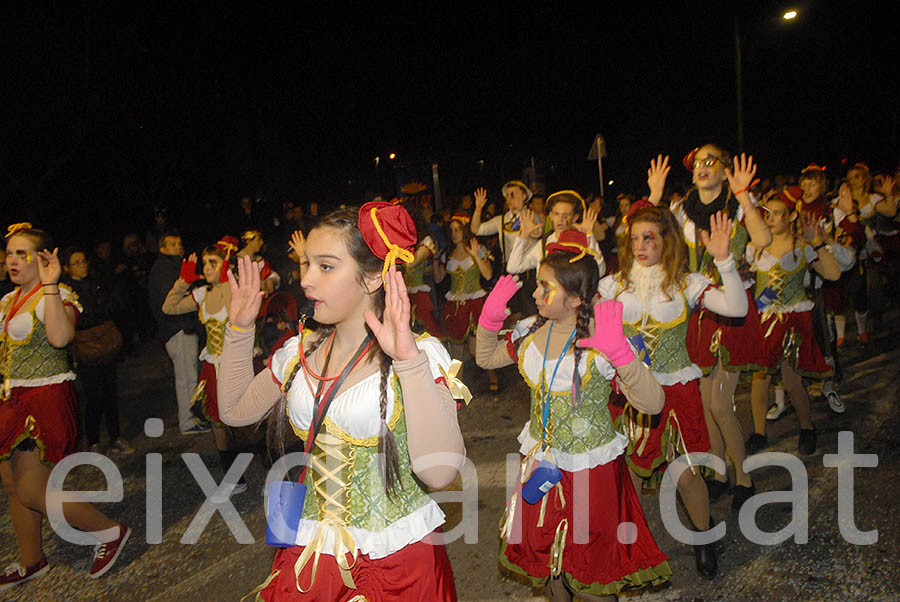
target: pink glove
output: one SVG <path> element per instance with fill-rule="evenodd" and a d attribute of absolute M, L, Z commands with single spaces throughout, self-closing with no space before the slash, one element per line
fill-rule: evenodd
<path fill-rule="evenodd" d="M 594 305 L 595 323 L 594 333 L 592 337 L 578 340 L 576 344 L 580 347 L 590 347 L 602 353 L 615 368 L 631 363 L 635 356 L 627 339 L 624 335 L 622 321 L 623 303 L 612 300 L 608 300 Z"/>
<path fill-rule="evenodd" d="M 520 286 L 513 276 L 509 275 L 505 275 L 500 277 L 494 288 L 491 291 L 484 303 L 479 319 L 479 324 L 489 331 L 499 331 L 506 317 L 506 308 L 509 301 L 516 293 Z"/>
<path fill-rule="evenodd" d="M 202 278 L 202 276 L 196 273 L 197 265 L 195 261 L 183 260 L 181 266 L 179 278 L 189 284 L 193 283 L 193 282 Z"/>

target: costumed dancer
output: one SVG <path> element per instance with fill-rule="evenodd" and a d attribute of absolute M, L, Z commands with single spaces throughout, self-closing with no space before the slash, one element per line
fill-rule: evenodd
<path fill-rule="evenodd" d="M 434 283 L 440 283 L 448 274 L 451 279 L 450 290 L 445 294 L 446 300 L 442 314 L 442 320 L 449 343 L 451 355 L 456 359 L 463 360 L 467 349 L 473 358 L 475 354 L 475 337 L 472 336 L 487 293 L 482 286 L 481 279 L 490 280 L 493 274 L 488 253 L 479 243 L 467 226 L 469 219 L 465 214 L 455 213 L 449 224 L 451 247 L 441 261 L 433 263 Z M 490 391 L 499 391 L 498 376 L 494 370 L 487 370 L 490 383 Z"/>
<path fill-rule="evenodd" d="M 11 564 L 0 574 L 0 593 L 45 574 L 51 568 L 42 551 L 42 520 L 47 511 L 47 484 L 52 468 L 66 456 L 74 452 L 77 444 L 76 401 L 73 383 L 76 377 L 69 366 L 65 347 L 74 337 L 76 319 L 81 310 L 76 293 L 59 282 L 62 270 L 57 254 L 47 234 L 28 223 L 10 225 L 6 238 L 6 267 L 16 288 L 0 300 L 0 368 L 3 380 L 0 390 L 0 474 L 7 495 L 11 520 L 18 547 L 18 561 Z M 62 503 L 63 515 L 69 524 L 98 538 L 90 573 L 90 578 L 99 578 L 112 568 L 131 533 L 127 526 L 110 520 L 92 505 L 81 501 Z"/>
<path fill-rule="evenodd" d="M 519 274 L 538 269 L 540 263 L 546 254 L 547 245 L 558 241 L 560 234 L 573 227 L 585 233 L 590 247 L 595 253 L 601 277 L 606 273 L 606 266 L 593 232 L 599 211 L 598 207 L 587 208 L 583 197 L 574 190 L 561 190 L 550 195 L 547 199 L 547 205 L 552 228 L 549 234 L 543 235 L 531 209 L 523 209 L 521 213 L 524 226 L 520 228 L 519 235 L 515 239 L 505 267 L 509 274 Z M 539 244 L 534 243 L 534 235 L 539 236 Z M 529 227 L 528 223 L 534 223 L 534 227 Z"/>
<path fill-rule="evenodd" d="M 183 263 L 179 277 L 168 294 L 162 306 L 163 314 L 176 315 L 196 312 L 206 331 L 206 343 L 199 356 L 201 364 L 198 384 L 193 396 L 192 411 L 197 419 L 211 424 L 223 469 L 226 474 L 237 456 L 235 433 L 220 420 L 217 398 L 217 384 L 222 349 L 231 296 L 231 292 L 227 277 L 229 270 L 229 260 L 237 251 L 237 239 L 226 235 L 218 242 L 205 248 L 201 255 L 203 276 L 197 274 L 197 255 L 192 253 Z M 231 491 L 232 495 L 244 492 L 248 486 L 242 476 Z M 206 285 L 191 287 L 196 281 L 205 280 Z"/>
<path fill-rule="evenodd" d="M 610 412 L 617 425 L 630 439 L 627 461 L 633 473 L 638 476 L 635 487 L 639 492 L 643 481 L 655 489 L 668 463 L 678 454 L 709 453 L 710 444 L 699 387 L 700 369 L 691 362 L 686 346 L 689 319 L 692 310 L 699 305 L 722 316 L 737 318 L 746 314 L 748 303 L 741 279 L 729 250 L 731 221 L 720 213 L 710 217 L 710 233 L 701 232 L 701 240 L 713 258 L 724 285 L 717 289 L 705 275 L 686 272 L 687 249 L 679 225 L 669 210 L 638 201 L 629 216 L 626 240 L 619 248 L 620 271 L 601 280 L 599 290 L 602 299 L 620 301 L 623 305 L 624 331 L 662 386 L 666 404 L 658 417 L 651 417 L 635 411 L 618 398 L 611 403 Z M 709 497 L 700 468 L 689 463 L 690 468 L 681 474 L 676 486 L 693 524 L 699 532 L 710 528 Z M 711 579 L 718 573 L 714 544 L 695 546 L 696 566 L 701 577 Z"/>
<path fill-rule="evenodd" d="M 615 430 L 607 406 L 614 387 L 620 388 L 633 406 L 648 414 L 658 414 L 663 406 L 663 392 L 645 364 L 637 359 L 622 330 L 621 303 L 607 302 L 591 307 L 599 279 L 596 261 L 582 232 L 566 231 L 558 242 L 548 244 L 548 255 L 541 263 L 537 287 L 533 294 L 540 315 L 519 321 L 502 344 L 497 335 L 506 316 L 506 306 L 518 288 L 510 275 L 502 276 L 485 303 L 478 326 L 478 364 L 484 368 L 498 368 L 516 363 L 530 390 L 531 416 L 519 436 L 522 459 L 521 485 L 509 501 L 501 526 L 501 565 L 529 579 L 534 587 L 543 587 L 552 602 L 572 600 L 574 594 L 583 600 L 615 600 L 618 592 L 652 586 L 666 581 L 671 574 L 666 555 L 659 550 L 649 530 L 623 456 L 629 439 Z M 625 539 L 616 535 L 622 522 L 633 525 Z"/>
<path fill-rule="evenodd" d="M 760 313 L 766 354 L 763 366 L 768 370 L 755 373 L 751 387 L 751 406 L 755 431 L 748 442 L 748 452 L 754 453 L 766 446 L 766 414 L 770 375 L 779 371 L 800 423 L 799 452 L 808 456 L 816 450 L 816 433 L 811 421 L 810 400 L 802 381 L 802 377 L 823 379 L 832 375 L 832 369 L 825 361 L 814 336 L 812 320 L 813 303 L 806 294 L 805 282 L 809 266 L 826 280 L 836 281 L 840 276 L 840 267 L 829 249 L 823 229 L 811 214 L 801 218 L 799 243 L 793 232 L 794 222 L 798 216 L 795 201 L 782 191 L 765 202 L 766 220 L 773 237 L 771 244 L 763 248 L 747 244 L 746 258 L 756 276 L 754 295 Z"/>
<path fill-rule="evenodd" d="M 530 205 L 533 194 L 526 184 L 518 180 L 512 180 L 503 185 L 501 191 L 506 203 L 507 211 L 482 222 L 482 212 L 487 202 L 487 190 L 481 187 L 475 191 L 475 207 L 470 224 L 471 232 L 477 236 L 486 236 L 499 233 L 499 242 L 503 257 L 502 261 L 505 268 L 523 223 L 522 211 Z M 513 319 L 534 314 L 536 310 L 533 300 L 528 293 L 535 285 L 532 275 L 527 274 L 523 277 L 524 285 L 511 303 Z M 537 244 L 540 230 L 534 230 L 531 244 Z M 533 221 L 533 214 L 528 218 Z"/>
<path fill-rule="evenodd" d="M 414 254 L 414 260 L 404 267 L 404 280 L 410 300 L 414 322 L 422 325 L 427 333 L 439 339 L 445 338 L 444 329 L 438 324 L 434 314 L 435 309 L 431 296 L 431 287 L 425 282 L 425 272 L 436 256 L 438 250 L 435 240 L 428 232 L 426 222 L 421 217 L 421 213 L 417 211 L 413 214 L 418 237 Z"/>
<path fill-rule="evenodd" d="M 811 164 L 802 170 L 800 177 L 800 187 L 788 187 L 784 192 L 787 198 L 795 203 L 794 209 L 800 217 L 809 216 L 823 227 L 825 240 L 843 273 L 853 269 L 856 263 L 856 253 L 835 219 L 834 210 L 825 195 L 827 182 L 824 171 L 817 164 Z M 841 309 L 839 281 L 826 281 L 816 271 L 808 272 L 807 295 L 813 302 L 813 330 L 826 362 L 832 367 L 834 375 L 823 382 L 822 392 L 831 410 L 839 415 L 847 409 L 835 387 L 840 381 L 841 369 L 834 334 L 830 324 L 830 315 Z M 766 415 L 768 420 L 778 419 L 785 410 L 783 387 L 779 397 L 777 388 L 775 402 Z"/>
<path fill-rule="evenodd" d="M 724 460 L 730 458 L 735 470 L 735 485 L 733 489 L 732 509 L 735 513 L 755 492 L 751 477 L 742 469 L 745 452 L 743 433 L 733 407 L 733 399 L 741 371 L 758 366 L 763 357 L 759 318 L 748 292 L 748 311 L 744 318 L 730 318 L 705 309 L 702 304 L 697 306 L 689 324 L 687 345 L 691 361 L 703 371 L 700 386 L 712 452 Z M 743 154 L 732 161 L 731 155 L 720 147 L 708 143 L 684 156 L 683 166 L 693 173 L 694 186 L 681 202 L 671 208 L 680 225 L 689 251 L 689 270 L 707 275 L 716 285 L 722 282 L 712 256 L 703 245 L 702 231 L 709 231 L 710 218 L 722 210 L 732 222 L 729 247 L 740 274 L 746 274 L 745 251 L 748 240 L 762 248 L 771 242 L 771 235 L 749 192 L 757 170 L 752 158 Z M 661 202 L 669 169 L 668 158 L 660 155 L 648 169 L 649 201 L 655 205 Z M 714 478 L 708 482 L 710 498 L 714 502 L 728 491 L 727 474 L 714 473 Z M 743 278 L 745 290 L 753 285 L 747 278 Z"/>
<path fill-rule="evenodd" d="M 265 292 L 266 296 L 271 295 L 280 285 L 280 277 L 278 273 L 274 271 L 269 262 L 261 254 L 265 244 L 262 234 L 257 230 L 246 230 L 241 236 L 242 248 L 237 252 L 237 257 L 250 256 L 254 262 L 258 264 L 260 268 L 262 290 Z"/>
<path fill-rule="evenodd" d="M 307 490 L 294 545 L 277 552 L 270 577 L 256 589 L 260 601 L 411 600 L 456 601 L 452 571 L 438 532 L 445 516 L 426 488 L 445 488 L 456 476 L 466 454 L 451 390 L 460 391 L 461 385 L 452 375 L 451 359 L 438 339 L 431 337 L 416 339 L 410 329 L 410 302 L 395 261 L 411 262 L 417 234 L 405 209 L 385 202 L 369 202 L 361 207 L 337 210 L 321 219 L 306 238 L 302 283 L 307 298 L 315 303 L 314 317 L 320 328 L 291 339 L 271 357 L 268 367 L 254 377 L 252 366 L 254 326 L 261 300 L 258 269 L 246 258 L 239 259 L 237 279 L 230 275 L 232 298 L 222 360 L 225 369 L 219 380 L 220 417 L 230 426 L 250 426 L 269 414 L 270 452 L 282 454 L 291 429 L 311 451 Z M 418 462 L 431 454 L 446 454 L 440 464 Z"/>

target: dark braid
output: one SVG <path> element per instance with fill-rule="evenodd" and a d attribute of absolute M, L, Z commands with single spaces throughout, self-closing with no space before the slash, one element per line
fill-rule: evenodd
<path fill-rule="evenodd" d="M 518 348 L 527 337 L 535 332 L 543 325 L 549 320 L 541 315 L 538 315 L 535 321 L 524 335 L 518 339 L 514 344 L 517 352 Z"/>
<path fill-rule="evenodd" d="M 590 337 L 590 322 L 593 316 L 593 309 L 589 302 L 584 302 L 578 307 L 577 314 L 574 356 L 575 366 L 573 380 L 574 397 L 573 401 L 576 405 L 580 401 L 581 391 L 581 378 L 579 374 L 579 369 L 583 348 L 577 345 L 577 340 Z M 586 292 L 581 299 L 589 299 L 590 297 Z"/>
<path fill-rule="evenodd" d="M 298 360 L 285 382 L 282 393 L 278 401 L 266 415 L 269 419 L 267 429 L 267 445 L 269 460 L 273 462 L 273 451 L 277 451 L 277 457 L 283 456 L 285 452 L 285 442 L 290 433 L 288 427 L 289 421 L 286 410 L 287 400 L 287 395 L 295 378 L 302 366 Z M 310 345 L 304 356 L 308 359 L 328 337 L 334 329 L 334 325 L 323 325 L 316 331 L 317 337 Z"/>
<path fill-rule="evenodd" d="M 388 380 L 391 364 L 391 358 L 381 351 L 380 358 L 380 394 L 379 399 L 381 424 L 378 442 L 378 446 L 386 492 L 391 496 L 395 494 L 398 486 L 403 487 L 400 478 L 399 453 L 395 437 L 387 424 L 387 391 L 390 384 Z M 400 402 L 396 399 L 395 403 Z"/>

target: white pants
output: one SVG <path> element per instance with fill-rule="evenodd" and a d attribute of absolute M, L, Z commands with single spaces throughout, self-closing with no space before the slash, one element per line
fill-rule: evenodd
<path fill-rule="evenodd" d="M 166 342 L 165 347 L 167 353 L 173 363 L 175 380 L 175 386 L 178 409 L 178 415 L 179 429 L 183 432 L 196 425 L 190 411 L 191 398 L 198 381 L 198 335 L 187 334 L 183 331 L 179 331 Z"/>

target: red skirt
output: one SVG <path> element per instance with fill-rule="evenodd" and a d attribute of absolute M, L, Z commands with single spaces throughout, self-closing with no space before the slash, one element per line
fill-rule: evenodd
<path fill-rule="evenodd" d="M 529 577 L 534 587 L 541 587 L 549 581 L 551 552 L 560 522 L 565 518 L 568 526 L 562 556 L 562 571 L 560 575 L 573 592 L 600 595 L 614 595 L 624 590 L 644 588 L 666 582 L 671 574 L 667 556 L 660 551 L 649 529 L 638 497 L 634 490 L 625 462 L 621 456 L 607 464 L 588 469 L 588 498 L 573 498 L 573 472 L 562 471 L 562 487 L 566 505 L 560 510 L 556 487 L 547 493 L 543 527 L 537 527 L 542 502 L 531 505 L 522 500 L 520 490 L 517 494 L 515 524 L 521 524 L 521 543 L 501 542 L 500 563 L 514 572 Z M 573 508 L 588 508 L 588 525 L 576 526 L 573 516 Z M 577 531 L 579 536 L 580 544 L 574 541 Z M 632 527 L 622 523 L 633 523 Z"/>
<path fill-rule="evenodd" d="M 704 375 L 708 375 L 720 358 L 725 369 L 735 372 L 755 369 L 763 365 L 765 353 L 762 343 L 763 334 L 754 299 L 748 289 L 748 314 L 742 318 L 730 318 L 721 316 L 708 310 L 694 311 L 691 316 L 687 338 L 687 346 L 691 361 L 702 369 Z"/>
<path fill-rule="evenodd" d="M 206 381 L 203 397 L 198 403 L 202 403 L 201 407 L 204 417 L 216 426 L 224 426 L 219 417 L 217 398 L 217 375 L 215 365 L 205 361 L 202 361 L 199 375 L 199 381 Z"/>
<path fill-rule="evenodd" d="M 415 321 L 423 324 L 426 332 L 432 336 L 441 339 L 446 338 L 443 329 L 436 321 L 434 315 L 434 308 L 431 297 L 429 292 L 421 291 L 410 295 L 410 303 L 412 307 L 412 314 Z"/>
<path fill-rule="evenodd" d="M 772 330 L 765 339 L 766 363 L 762 365 L 771 372 L 777 371 L 785 359 L 789 361 L 791 368 L 798 374 L 805 377 L 822 379 L 832 377 L 832 367 L 826 363 L 815 337 L 812 325 L 811 311 L 782 313 L 782 320 L 773 315 L 763 323 L 764 332 L 768 332 L 771 326 Z"/>
<path fill-rule="evenodd" d="M 675 454 L 687 452 L 708 453 L 711 447 L 701 399 L 698 378 L 684 384 L 662 385 L 665 397 L 664 408 L 660 414 L 651 416 L 635 413 L 632 419 L 639 424 L 642 419 L 648 430 L 635 434 L 635 440 L 630 442 L 626 459 L 628 466 L 637 474 L 645 478 L 655 477 L 656 485 L 667 465 L 667 449 L 671 442 Z M 625 396 L 611 396 L 609 407 L 610 413 L 619 431 L 628 433 L 630 429 L 623 425 Z"/>
<path fill-rule="evenodd" d="M 77 442 L 77 426 L 75 411 L 77 401 L 73 381 L 65 381 L 61 383 L 35 387 L 12 387 L 10 399 L 0 402 L 0 461 L 8 460 L 16 447 L 26 439 L 32 438 L 39 451 L 41 461 L 51 467 L 76 450 Z"/>
<path fill-rule="evenodd" d="M 272 573 L 279 572 L 260 593 L 261 598 L 267 602 L 283 601 L 322 602 L 347 602 L 363 595 L 367 602 L 410 601 L 416 600 L 440 602 L 455 602 L 457 598 L 452 570 L 439 533 L 433 533 L 424 540 L 409 545 L 386 557 L 374 560 L 362 554 L 350 571 L 357 589 L 350 589 L 345 586 L 334 558 L 322 553 L 312 590 L 304 595 L 298 590 L 294 567 L 305 547 L 295 546 L 280 550 L 275 556 Z M 300 573 L 300 584 L 305 589 L 309 587 L 314 562 L 310 560 Z"/>
<path fill-rule="evenodd" d="M 448 300 L 445 304 L 442 316 L 445 325 L 447 338 L 453 343 L 463 343 L 475 328 L 482 309 L 485 297 L 463 301 L 452 301 Z"/>

